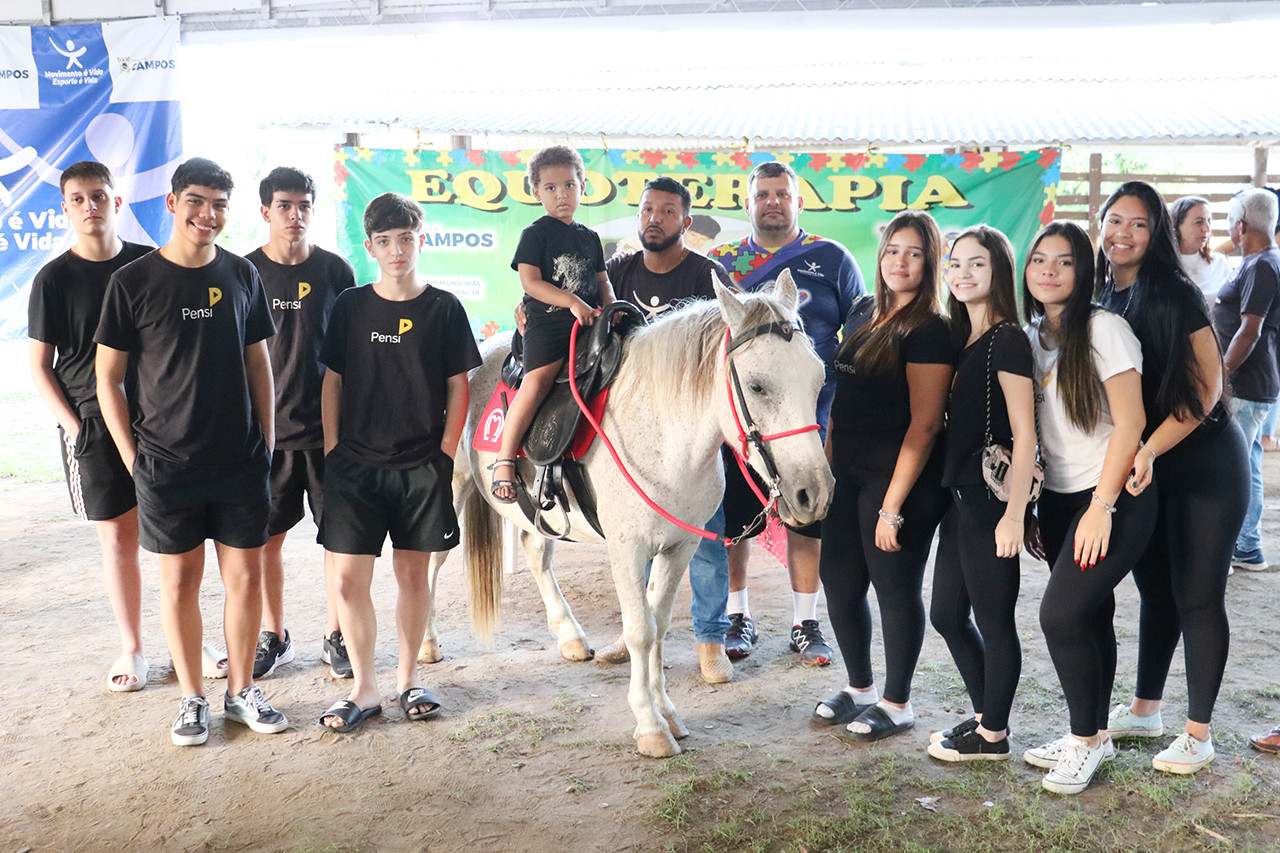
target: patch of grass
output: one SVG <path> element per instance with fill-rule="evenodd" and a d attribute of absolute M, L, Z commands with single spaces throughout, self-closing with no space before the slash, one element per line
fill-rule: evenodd
<path fill-rule="evenodd" d="M 485 745 L 490 751 L 497 752 L 508 738 L 527 744 L 536 743 L 555 733 L 568 731 L 569 727 L 544 716 L 500 710 L 468 718 L 465 724 L 451 731 L 448 736 L 450 740 L 459 743 L 467 743 L 484 740 L 498 741 Z"/>
<path fill-rule="evenodd" d="M 1227 783 L 1214 773 L 1186 779 L 1153 772 L 1146 753 L 1130 754 L 1105 765 L 1089 792 L 1079 797 L 1060 797 L 1041 790 L 1038 775 L 1014 762 L 945 767 L 904 756 L 866 756 L 835 773 L 797 763 L 772 763 L 759 753 L 745 752 L 729 767 L 688 753 L 663 765 L 663 769 L 647 781 L 661 792 L 654 818 L 681 837 L 665 849 L 684 851 L 753 851 L 779 853 L 859 851 L 869 853 L 953 850 L 980 853 L 1051 853 L 1214 850 L 1225 847 L 1211 832 L 1229 839 L 1232 851 L 1277 849 L 1280 821 L 1256 816 L 1280 812 L 1271 788 L 1245 771 Z"/>
<path fill-rule="evenodd" d="M 582 793 L 592 789 L 596 786 L 576 775 L 569 775 L 567 790 L 572 793 Z"/>
<path fill-rule="evenodd" d="M 585 708 L 570 691 L 564 691 L 557 696 L 552 705 L 553 709 L 575 713 L 581 713 Z"/>
<path fill-rule="evenodd" d="M 1261 698 L 1271 700 L 1280 700 L 1280 684 L 1270 684 L 1255 690 L 1256 694 Z"/>

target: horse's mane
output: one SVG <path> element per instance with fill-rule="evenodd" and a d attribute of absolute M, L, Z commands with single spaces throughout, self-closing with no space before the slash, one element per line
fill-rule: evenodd
<path fill-rule="evenodd" d="M 626 385 L 636 388 L 647 387 L 654 401 L 668 401 L 674 405 L 693 403 L 700 410 L 711 405 L 716 389 L 712 387 L 716 364 L 723 354 L 722 344 L 726 326 L 716 300 L 701 300 L 665 313 L 657 320 L 633 333 L 628 340 L 622 363 L 633 377 Z M 769 291 L 737 295 L 746 307 L 744 326 L 750 328 L 776 321 L 796 319 L 786 316 L 778 299 Z M 630 388 L 620 388 L 625 395 Z"/>

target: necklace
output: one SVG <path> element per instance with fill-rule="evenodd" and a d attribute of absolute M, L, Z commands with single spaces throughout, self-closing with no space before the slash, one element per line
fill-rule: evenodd
<path fill-rule="evenodd" d="M 1133 298 L 1133 294 L 1136 289 L 1136 281 L 1127 288 L 1127 297 L 1122 309 L 1118 312 L 1123 319 L 1128 319 L 1127 314 Z M 1117 293 L 1114 278 L 1111 282 L 1112 296 L 1115 297 Z"/>

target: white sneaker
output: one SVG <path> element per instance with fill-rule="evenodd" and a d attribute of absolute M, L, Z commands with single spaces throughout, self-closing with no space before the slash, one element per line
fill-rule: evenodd
<path fill-rule="evenodd" d="M 173 744 L 179 746 L 191 746 L 204 744 L 208 740 L 209 730 L 209 704 L 204 696 L 190 695 L 182 698 L 179 713 L 171 730 L 171 739 Z"/>
<path fill-rule="evenodd" d="M 1153 768 L 1166 772 L 1185 775 L 1192 774 L 1214 760 L 1215 753 L 1211 737 L 1203 742 L 1184 732 L 1178 736 L 1170 746 L 1156 755 L 1152 760 Z"/>
<path fill-rule="evenodd" d="M 1066 748 L 1080 741 L 1071 734 L 1067 734 L 1060 738 L 1040 746 L 1026 750 L 1023 754 L 1024 761 L 1028 764 L 1047 769 L 1052 769 L 1063 756 Z M 1104 752 L 1103 761 L 1111 760 L 1115 755 L 1114 743 L 1109 738 L 1103 745 Z"/>
<path fill-rule="evenodd" d="M 1108 756 L 1109 739 L 1095 748 L 1090 747 L 1087 742 L 1068 736 L 1071 743 L 1062 746 L 1060 759 L 1042 780 L 1042 787 L 1052 792 L 1063 794 L 1076 794 L 1086 789 L 1098 767 Z"/>
<path fill-rule="evenodd" d="M 1118 703 L 1108 716 L 1108 733 L 1112 738 L 1119 737 L 1158 737 L 1163 735 L 1164 731 L 1160 711 L 1148 716 L 1141 716 L 1133 713 L 1128 705 Z"/>

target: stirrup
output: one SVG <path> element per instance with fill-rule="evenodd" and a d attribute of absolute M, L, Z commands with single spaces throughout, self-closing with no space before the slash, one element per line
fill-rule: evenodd
<path fill-rule="evenodd" d="M 516 471 L 516 459 L 498 459 L 489 465 L 486 470 L 491 471 L 501 465 L 510 466 L 513 475 L 513 479 L 491 479 L 491 497 L 500 503 L 511 504 L 517 501 L 516 493 L 518 488 L 518 482 L 514 478 Z M 512 493 L 511 497 L 503 497 L 497 492 L 504 487 L 511 489 Z"/>

